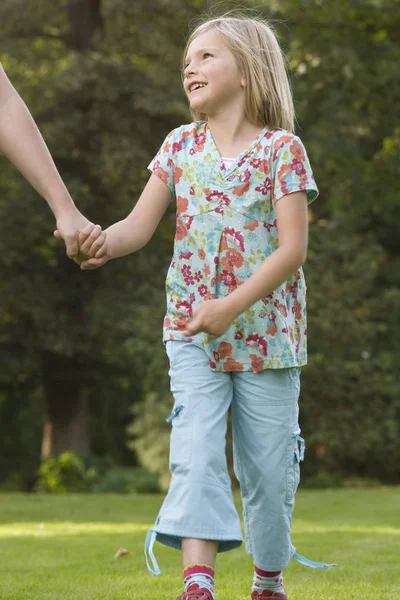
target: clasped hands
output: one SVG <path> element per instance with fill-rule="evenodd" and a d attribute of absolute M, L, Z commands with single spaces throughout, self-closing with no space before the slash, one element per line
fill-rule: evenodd
<path fill-rule="evenodd" d="M 111 258 L 108 247 L 106 234 L 101 227 L 90 222 L 82 215 L 75 215 L 73 220 L 71 217 L 65 218 L 61 218 L 57 220 L 57 228 L 54 232 L 54 236 L 58 239 L 63 239 L 66 245 L 67 255 L 79 265 L 82 270 L 92 270 L 98 268 L 106 263 Z M 83 228 L 78 229 L 79 225 Z"/>

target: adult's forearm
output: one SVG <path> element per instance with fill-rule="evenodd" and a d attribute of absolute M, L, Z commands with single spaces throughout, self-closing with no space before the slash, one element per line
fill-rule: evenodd
<path fill-rule="evenodd" d="M 0 100 L 0 149 L 5 155 L 48 203 L 56 218 L 63 214 L 75 209 L 74 204 L 59 174 L 45 142 L 27 107 L 21 98 L 8 81 L 8 89 L 4 90 L 4 78 L 1 82 L 3 88 Z"/>

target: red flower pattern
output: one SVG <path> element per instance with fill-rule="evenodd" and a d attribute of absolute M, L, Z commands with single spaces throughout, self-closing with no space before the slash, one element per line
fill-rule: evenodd
<path fill-rule="evenodd" d="M 266 177 L 263 183 L 259 186 L 255 188 L 256 191 L 260 191 L 263 195 L 268 195 L 272 188 L 272 183 L 270 178 L 268 177 Z"/>
<path fill-rule="evenodd" d="M 236 278 L 234 274 L 233 273 L 226 270 L 225 270 L 221 273 L 220 277 L 223 283 L 227 286 L 236 286 L 237 284 Z"/>
<path fill-rule="evenodd" d="M 224 234 L 228 240 L 232 241 L 239 249 L 242 253 L 243 252 L 245 251 L 244 242 L 244 238 L 242 233 L 238 231 L 236 231 L 231 227 L 226 227 L 224 230 Z"/>

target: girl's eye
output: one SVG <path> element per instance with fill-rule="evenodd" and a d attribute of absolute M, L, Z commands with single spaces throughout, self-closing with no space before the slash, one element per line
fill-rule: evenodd
<path fill-rule="evenodd" d="M 206 59 L 210 57 L 214 57 L 213 56 L 211 53 L 205 52 L 203 55 L 203 59 Z M 187 61 L 184 65 L 184 69 L 185 71 L 188 67 L 190 63 L 188 62 Z"/>

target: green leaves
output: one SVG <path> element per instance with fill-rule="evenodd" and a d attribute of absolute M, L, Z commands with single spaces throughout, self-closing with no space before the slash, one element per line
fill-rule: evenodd
<path fill-rule="evenodd" d="M 309 255 L 305 268 L 307 278 L 310 352 L 309 367 L 304 370 L 302 425 L 310 452 L 304 468 L 368 473 L 392 481 L 399 481 L 398 406 L 395 376 L 399 341 L 400 205 L 398 200 L 400 136 L 400 81 L 398 77 L 400 16 L 395 0 L 346 1 L 282 0 L 278 2 L 246 2 L 275 23 L 291 69 L 298 120 L 297 132 L 305 143 L 321 194 L 313 205 Z M 76 356 L 86 369 L 92 449 L 99 455 L 109 454 L 119 463 L 133 459 L 126 447 L 127 438 L 136 458 L 158 472 L 165 472 L 169 429 L 162 419 L 171 411 L 167 365 L 161 340 L 165 276 L 172 253 L 174 210 L 173 205 L 147 248 L 135 255 L 109 264 L 99 272 L 81 273 L 66 257 L 52 235 L 54 221 L 48 208 L 10 164 L 0 160 L 0 349 L 3 357 L 0 388 L 0 435 L 5 456 L 12 457 L 0 465 L 3 472 L 17 470 L 25 457 L 36 457 L 28 464 L 33 471 L 40 451 L 41 355 L 52 351 L 62 360 Z M 92 220 L 106 226 L 128 215 L 148 178 L 146 167 L 169 131 L 190 119 L 181 85 L 180 58 L 189 21 L 210 5 L 204 0 L 101 1 L 102 32 L 85 55 L 69 50 L 67 2 L 3 0 L 0 6 L 1 61 L 38 122 L 61 173 L 79 208 Z M 13 460 L 14 439 L 20 449 Z M 124 430 L 132 419 L 128 435 Z"/>

